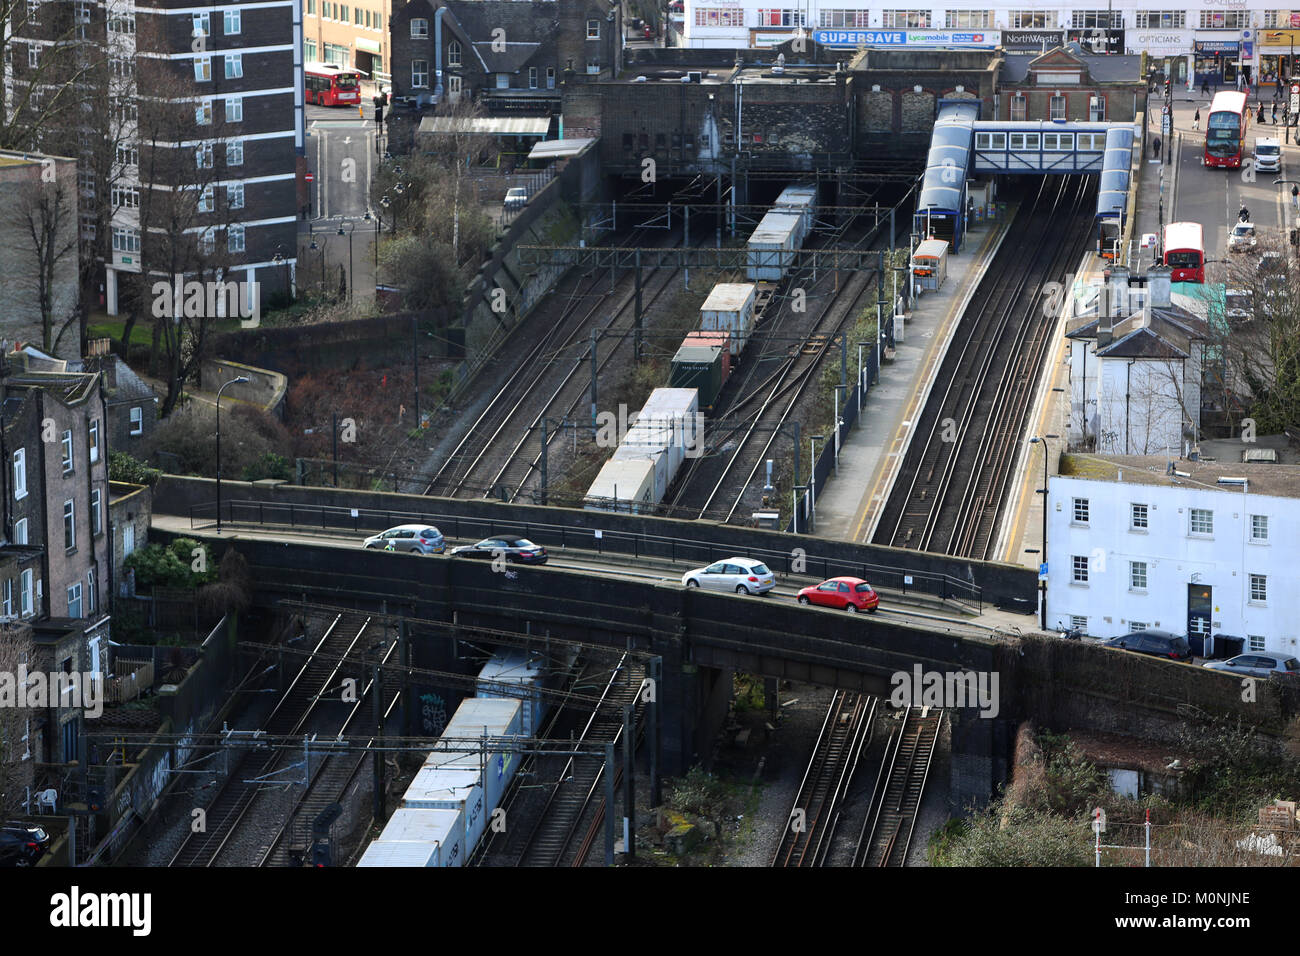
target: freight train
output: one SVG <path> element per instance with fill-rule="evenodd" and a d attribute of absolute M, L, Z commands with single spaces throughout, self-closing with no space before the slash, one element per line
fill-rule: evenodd
<path fill-rule="evenodd" d="M 784 190 L 747 241 L 747 283 L 717 283 L 701 307 L 699 330 L 688 333 L 673 358 L 668 388 L 655 389 L 624 439 L 588 489 L 583 503 L 586 510 L 648 512 L 661 502 L 684 461 L 702 440 L 698 413 L 713 409 L 729 376 L 749 342 L 760 308 L 760 285 L 783 280 L 794 263 L 795 251 L 802 247 L 812 229 L 817 206 L 817 185 L 799 184 Z"/>

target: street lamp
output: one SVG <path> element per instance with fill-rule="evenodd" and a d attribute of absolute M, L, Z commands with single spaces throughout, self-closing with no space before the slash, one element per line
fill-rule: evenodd
<path fill-rule="evenodd" d="M 375 235 L 373 243 L 374 251 L 374 261 L 375 279 L 376 287 L 378 287 L 378 247 L 380 236 L 382 232 L 382 217 L 377 210 L 373 216 L 370 211 L 366 212 L 363 218 L 366 221 L 375 220 Z M 380 205 L 384 204 L 383 200 Z"/>
<path fill-rule="evenodd" d="M 321 290 L 324 292 L 326 280 L 325 271 L 325 255 L 323 246 L 319 246 L 313 233 L 309 248 L 312 252 L 320 248 L 321 278 Z"/>
<path fill-rule="evenodd" d="M 283 245 L 279 245 L 271 261 L 277 265 L 283 265 L 285 268 L 285 286 L 287 305 L 292 305 L 293 301 L 288 263 L 283 253 Z"/>
<path fill-rule="evenodd" d="M 1045 575 L 1048 564 L 1047 537 L 1048 517 L 1048 481 L 1049 471 L 1047 438 L 1055 439 L 1060 436 L 1053 434 L 1049 434 L 1044 437 L 1031 437 L 1030 444 L 1041 444 L 1044 456 L 1044 467 L 1043 486 L 1039 492 L 1043 497 L 1042 536 L 1042 566 L 1040 570 L 1040 625 L 1043 630 L 1047 630 L 1047 580 Z"/>
<path fill-rule="evenodd" d="M 815 532 L 815 495 L 816 447 L 816 442 L 826 440 L 824 435 L 810 436 L 810 456 L 808 485 L 810 501 L 809 532 Z"/>
<path fill-rule="evenodd" d="M 340 216 L 340 224 L 338 230 L 338 235 L 342 236 L 346 234 L 348 238 L 349 248 L 348 289 L 348 298 L 350 303 L 352 300 L 353 290 L 355 283 L 355 278 L 353 270 L 353 242 L 352 238 L 355 230 L 355 221 L 349 220 L 345 220 Z M 349 230 L 345 233 L 344 228 L 344 224 L 350 226 Z"/>
<path fill-rule="evenodd" d="M 247 376 L 239 376 L 221 385 L 218 390 L 216 400 L 216 508 L 217 532 L 221 531 L 221 481 L 222 477 L 221 460 L 220 404 L 221 396 L 225 389 L 231 385 L 250 382 Z"/>

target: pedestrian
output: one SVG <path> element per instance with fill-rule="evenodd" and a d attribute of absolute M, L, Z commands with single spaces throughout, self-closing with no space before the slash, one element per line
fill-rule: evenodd
<path fill-rule="evenodd" d="M 1152 140 L 1153 157 L 1157 159 L 1161 156 L 1161 139 L 1157 136 Z"/>
<path fill-rule="evenodd" d="M 1275 101 L 1272 105 L 1271 114 L 1271 120 L 1273 125 L 1277 124 L 1278 105 Z M 1263 120 L 1262 111 L 1261 109 L 1260 121 L 1262 124 Z"/>
<path fill-rule="evenodd" d="M 1261 124 L 1265 123 L 1265 118 L 1264 109 L 1261 103 L 1258 108 L 1257 121 Z"/>
<path fill-rule="evenodd" d="M 1291 192 L 1294 207 L 1300 210 L 1300 186 L 1293 185 Z"/>
<path fill-rule="evenodd" d="M 1199 131 L 1200 127 L 1200 113 L 1198 108 L 1194 115 L 1194 130 Z"/>

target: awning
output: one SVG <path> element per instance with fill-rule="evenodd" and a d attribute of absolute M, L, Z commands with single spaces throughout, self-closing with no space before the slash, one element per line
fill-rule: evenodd
<path fill-rule="evenodd" d="M 371 39 L 360 37 L 355 37 L 355 43 L 356 49 L 378 55 L 381 51 L 380 42 Z"/>
<path fill-rule="evenodd" d="M 589 145 L 595 142 L 595 138 L 576 138 L 572 139 L 548 140 L 536 143 L 528 155 L 529 160 L 539 159 L 548 160 L 574 156 L 581 152 Z"/>
<path fill-rule="evenodd" d="M 552 121 L 549 117 L 468 117 L 434 116 L 421 119 L 419 130 L 422 134 L 474 133 L 503 136 L 522 136 L 545 137 Z"/>

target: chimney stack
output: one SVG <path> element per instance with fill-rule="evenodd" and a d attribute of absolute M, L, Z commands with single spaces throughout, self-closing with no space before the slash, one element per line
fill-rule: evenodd
<path fill-rule="evenodd" d="M 1129 269 L 1123 266 L 1115 266 L 1110 269 L 1099 300 L 1097 336 L 1097 347 L 1099 351 L 1109 346 L 1113 339 L 1113 328 L 1117 317 L 1121 319 L 1126 316 L 1129 296 Z"/>
<path fill-rule="evenodd" d="M 1169 307 L 1171 303 L 1171 275 L 1172 271 L 1168 266 L 1156 265 L 1149 269 L 1147 275 L 1148 297 L 1148 305 L 1156 307 Z"/>

